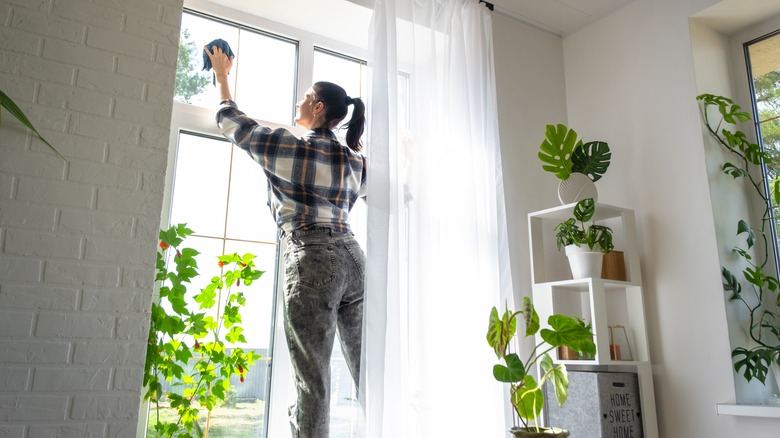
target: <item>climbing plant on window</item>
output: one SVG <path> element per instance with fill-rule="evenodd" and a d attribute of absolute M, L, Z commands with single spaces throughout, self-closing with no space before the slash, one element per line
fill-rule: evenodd
<path fill-rule="evenodd" d="M 710 94 L 703 94 L 697 97 L 702 107 L 702 117 L 709 132 L 734 159 L 722 164 L 722 171 L 736 180 L 745 180 L 764 208 L 759 224 L 753 224 L 743 219 L 736 224 L 736 234 L 744 239 L 744 245 L 733 248 L 746 267 L 740 272 L 734 272 L 722 266 L 723 286 L 731 301 L 740 303 L 748 311 L 749 319 L 747 331 L 754 344 L 748 347 L 738 346 L 731 351 L 735 370 L 748 381 L 756 379 L 763 383 L 773 362 L 780 365 L 780 313 L 776 310 L 780 303 L 780 287 L 773 264 L 770 264 L 770 226 L 776 215 L 774 205 L 780 205 L 780 180 L 776 178 L 766 182 L 761 171 L 762 164 L 772 169 L 777 166 L 772 156 L 764 151 L 758 144 L 750 142 L 745 132 L 722 127 L 748 121 L 752 118 L 729 98 Z M 716 121 L 710 120 L 709 108 L 716 108 L 721 118 Z M 770 187 L 770 193 L 766 193 L 764 186 Z"/>

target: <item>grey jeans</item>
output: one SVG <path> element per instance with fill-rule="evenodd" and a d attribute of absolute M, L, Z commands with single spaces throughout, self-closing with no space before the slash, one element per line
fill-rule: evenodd
<path fill-rule="evenodd" d="M 284 319 L 285 331 L 295 376 L 297 400 L 289 409 L 293 438 L 328 438 L 330 414 L 330 360 L 337 330 L 345 359 L 357 388 L 359 378 L 362 337 L 365 255 L 352 233 L 342 233 L 320 228 L 306 231 L 294 231 L 285 235 L 287 247 L 284 256 L 285 279 L 284 308 Z"/>

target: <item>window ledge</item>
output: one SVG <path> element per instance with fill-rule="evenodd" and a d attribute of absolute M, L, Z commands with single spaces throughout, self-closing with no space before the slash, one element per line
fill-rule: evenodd
<path fill-rule="evenodd" d="M 780 406 L 757 405 L 737 404 L 728 404 L 725 403 L 721 404 L 717 404 L 717 415 L 727 415 L 753 417 L 774 418 L 780 418 Z"/>

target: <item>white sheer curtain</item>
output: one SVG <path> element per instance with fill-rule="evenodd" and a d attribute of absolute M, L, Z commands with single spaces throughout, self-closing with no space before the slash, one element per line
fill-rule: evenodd
<path fill-rule="evenodd" d="M 365 437 L 378 438 L 505 436 L 503 387 L 492 379 L 495 357 L 485 339 L 490 307 L 512 301 L 493 66 L 491 16 L 488 10 L 476 0 L 377 0 L 372 21 L 369 62 L 369 130 L 368 259 L 364 364 L 360 395 L 366 409 Z"/>

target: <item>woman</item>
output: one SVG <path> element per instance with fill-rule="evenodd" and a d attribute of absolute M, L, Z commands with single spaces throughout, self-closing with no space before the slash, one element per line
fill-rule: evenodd
<path fill-rule="evenodd" d="M 329 433 L 330 361 L 336 330 L 354 382 L 358 385 L 362 339 L 365 255 L 350 230 L 348 214 L 358 197 L 364 195 L 366 184 L 366 160 L 360 153 L 360 139 L 365 123 L 365 106 L 359 98 L 350 98 L 340 86 L 327 82 L 316 82 L 297 104 L 296 123 L 310 130 L 301 140 L 287 130 L 264 127 L 238 110 L 229 90 L 228 75 L 234 61 L 215 45 L 211 51 L 206 46 L 222 101 L 216 119 L 223 134 L 260 164 L 268 180 L 269 205 L 287 245 L 284 255 L 284 320 L 286 337 L 294 370 L 298 396 L 297 401 L 289 410 L 294 438 L 327 438 Z M 346 136 L 348 146 L 341 145 L 332 131 L 346 117 L 348 105 L 355 105 Z"/>

